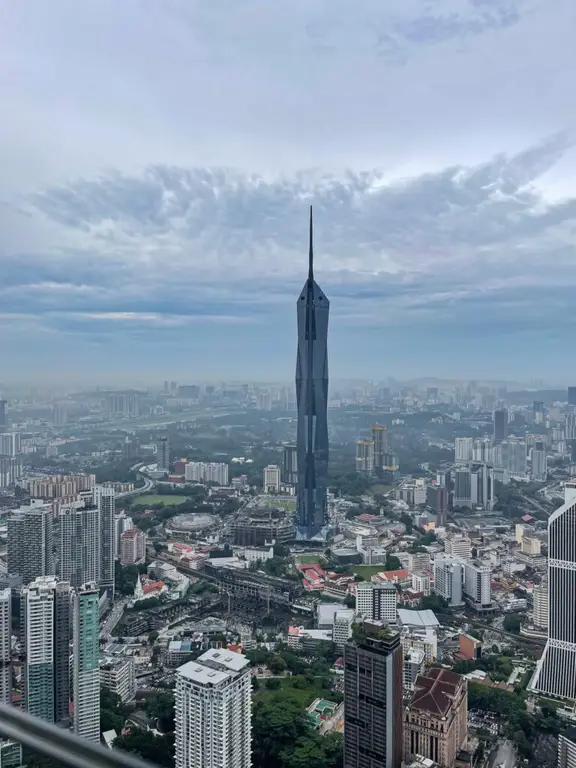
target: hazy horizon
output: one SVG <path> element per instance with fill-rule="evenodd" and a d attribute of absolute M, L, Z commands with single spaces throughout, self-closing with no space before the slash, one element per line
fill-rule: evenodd
<path fill-rule="evenodd" d="M 331 302 L 329 361 L 331 379 L 417 378 L 484 379 L 494 370 L 500 380 L 576 380 L 576 362 L 567 355 L 574 334 L 573 301 L 576 272 L 575 118 L 571 0 L 407 0 L 387 5 L 371 0 L 354 7 L 345 1 L 265 4 L 255 0 L 165 0 L 161 3 L 55 0 L 46 5 L 23 0 L 4 9 L 0 29 L 0 95 L 7 118 L 0 127 L 0 380 L 106 380 L 293 380 L 296 350 L 296 301 L 307 270 L 307 207 L 314 204 L 316 277 Z"/>

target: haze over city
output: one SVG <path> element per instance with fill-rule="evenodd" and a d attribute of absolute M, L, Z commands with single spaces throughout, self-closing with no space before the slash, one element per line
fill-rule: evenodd
<path fill-rule="evenodd" d="M 573 4 L 568 0 L 514 2 L 494 0 L 349 4 L 167 1 L 160 3 L 11 2 L 0 11 L 1 95 L 5 119 L 0 128 L 0 323 L 4 334 L 0 360 L 3 380 L 42 378 L 87 382 L 98 372 L 103 378 L 134 382 L 163 375 L 274 380 L 292 377 L 295 352 L 295 301 L 306 272 L 307 205 L 316 207 L 316 273 L 331 302 L 330 364 L 333 377 L 431 376 L 522 379 L 543 377 L 566 384 L 576 372 L 576 364 L 564 352 L 573 335 L 574 231 L 573 64 Z"/>

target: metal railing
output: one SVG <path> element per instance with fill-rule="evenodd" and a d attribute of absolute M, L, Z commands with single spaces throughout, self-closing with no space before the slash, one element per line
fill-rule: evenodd
<path fill-rule="evenodd" d="M 0 703 L 0 737 L 18 742 L 31 749 L 75 768 L 153 768 L 152 764 L 143 761 L 121 750 L 110 749 L 83 739 L 68 731 L 34 717 L 13 706 Z"/>

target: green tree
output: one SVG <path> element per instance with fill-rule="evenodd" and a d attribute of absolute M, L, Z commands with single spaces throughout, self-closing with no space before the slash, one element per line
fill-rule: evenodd
<path fill-rule="evenodd" d="M 173 693 L 166 692 L 153 697 L 147 700 L 145 707 L 147 714 L 153 719 L 158 720 L 159 730 L 165 733 L 174 730 L 175 726 L 175 701 Z"/>
<path fill-rule="evenodd" d="M 143 759 L 160 766 L 166 766 L 166 768 L 173 768 L 174 762 L 174 733 L 169 733 L 161 737 L 155 736 L 151 731 L 147 731 L 135 729 L 128 734 L 120 736 L 115 740 L 113 746 L 124 751 L 138 755 Z"/>

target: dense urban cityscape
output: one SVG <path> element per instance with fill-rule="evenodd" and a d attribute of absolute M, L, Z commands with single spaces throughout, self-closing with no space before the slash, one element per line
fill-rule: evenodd
<path fill-rule="evenodd" d="M 175 768 L 380 767 L 511 768 L 518 764 L 571 766 L 576 752 L 576 386 L 554 390 L 537 381 L 525 387 L 492 381 L 341 382 L 328 388 L 328 300 L 314 278 L 312 213 L 310 209 L 309 274 L 297 302 L 297 358 L 295 384 L 165 382 L 145 389 L 31 389 L 24 394 L 6 385 L 0 405 L 1 618 L 2 700 L 82 738 Z M 54 765 L 11 738 L 0 742 L 1 766 Z"/>

